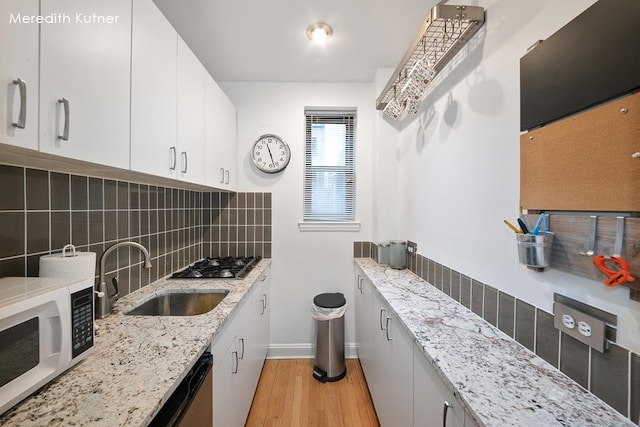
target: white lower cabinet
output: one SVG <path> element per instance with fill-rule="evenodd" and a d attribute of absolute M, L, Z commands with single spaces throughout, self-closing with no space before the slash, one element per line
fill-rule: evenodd
<path fill-rule="evenodd" d="M 431 427 L 461 427 L 465 425 L 465 412 L 457 398 L 445 385 L 418 346 L 417 344 L 414 349 L 414 383 L 413 408 L 414 426 Z"/>
<path fill-rule="evenodd" d="M 212 344 L 213 366 L 213 390 L 214 426 L 234 427 L 244 425 L 249 412 L 267 352 L 269 328 L 269 268 L 260 277 L 247 297 L 236 310 L 228 322 L 216 336 Z"/>
<path fill-rule="evenodd" d="M 413 346 L 412 340 L 386 302 L 377 294 L 373 290 L 369 281 L 364 277 L 362 284 L 364 295 L 369 295 L 371 299 L 371 305 L 367 307 L 366 297 L 362 300 L 356 300 L 357 310 L 362 309 L 362 316 L 360 330 L 356 325 L 359 354 L 365 357 L 363 365 L 363 369 L 380 424 L 384 427 L 391 426 L 396 427 L 411 426 L 413 414 Z"/>
<path fill-rule="evenodd" d="M 356 345 L 358 355 L 381 426 L 448 427 L 474 427 L 478 425 L 463 407 L 457 397 L 448 388 L 429 363 L 425 355 L 383 298 L 375 291 L 374 286 L 360 268 L 356 265 L 355 278 Z"/>

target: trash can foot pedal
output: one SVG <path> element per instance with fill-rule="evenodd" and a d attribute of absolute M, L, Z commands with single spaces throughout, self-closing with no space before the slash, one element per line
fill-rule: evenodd
<path fill-rule="evenodd" d="M 323 383 L 327 383 L 327 372 L 322 370 L 316 366 L 314 366 L 313 373 L 313 377 L 317 380 Z"/>
<path fill-rule="evenodd" d="M 339 375 L 334 377 L 328 377 L 326 372 L 314 365 L 313 373 L 313 377 L 317 380 L 323 383 L 329 382 L 333 382 L 338 381 L 342 379 L 346 376 L 347 371 L 346 366 L 343 372 Z"/>

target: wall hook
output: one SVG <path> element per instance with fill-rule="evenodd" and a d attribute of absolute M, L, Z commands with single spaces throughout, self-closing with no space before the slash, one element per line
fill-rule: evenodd
<path fill-rule="evenodd" d="M 588 246 L 588 248 L 585 252 L 584 244 L 579 242 L 578 247 L 578 251 L 580 255 L 587 256 L 593 256 L 595 252 L 596 244 L 597 217 L 598 216 L 590 216 L 590 228 Z"/>
<path fill-rule="evenodd" d="M 616 232 L 613 253 L 613 257 L 621 257 L 622 247 L 624 239 L 625 217 L 623 216 L 616 216 Z M 611 259 L 610 248 L 606 247 L 603 250 L 603 254 L 605 258 Z"/>

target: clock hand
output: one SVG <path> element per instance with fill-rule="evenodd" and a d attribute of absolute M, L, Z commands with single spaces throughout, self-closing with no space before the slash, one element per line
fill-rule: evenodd
<path fill-rule="evenodd" d="M 268 144 L 267 142 L 267 147 L 272 163 L 272 165 L 275 165 L 275 162 L 274 162 L 272 154 Z"/>

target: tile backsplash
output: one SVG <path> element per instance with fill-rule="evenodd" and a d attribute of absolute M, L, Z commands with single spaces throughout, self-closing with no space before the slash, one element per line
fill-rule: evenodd
<path fill-rule="evenodd" d="M 411 271 L 492 324 L 600 398 L 621 413 L 637 424 L 640 419 L 640 356 L 612 342 L 605 353 L 601 353 L 565 334 L 555 328 L 553 315 L 504 292 L 495 287 L 483 283 L 451 268 L 418 254 L 416 257 L 409 257 L 408 267 Z M 376 260 L 377 244 L 369 242 L 354 242 L 354 257 L 370 257 Z"/>
<path fill-rule="evenodd" d="M 232 193 L 204 192 L 82 176 L 28 168 L 0 165 L 0 276 L 38 276 L 40 256 L 61 251 L 64 244 L 73 243 L 77 250 L 95 252 L 97 264 L 104 250 L 117 242 L 131 240 L 141 243 L 150 250 L 153 267 L 147 270 L 143 269 L 141 255 L 135 250 L 121 248 L 106 261 L 107 280 L 117 275 L 122 296 L 163 277 L 205 256 L 256 255 L 271 257 L 271 195 L 267 193 Z"/>

